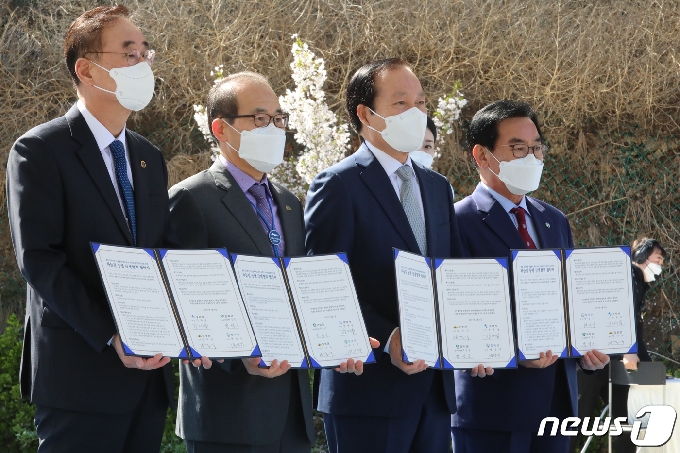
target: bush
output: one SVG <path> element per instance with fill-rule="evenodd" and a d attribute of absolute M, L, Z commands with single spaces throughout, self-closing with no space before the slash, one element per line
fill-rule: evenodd
<path fill-rule="evenodd" d="M 19 385 L 19 369 L 23 344 L 22 339 L 23 328 L 13 313 L 8 319 L 5 331 L 0 337 L 0 450 L 10 452 L 36 452 L 38 445 L 38 440 L 33 421 L 35 410 L 31 404 L 21 399 Z"/>

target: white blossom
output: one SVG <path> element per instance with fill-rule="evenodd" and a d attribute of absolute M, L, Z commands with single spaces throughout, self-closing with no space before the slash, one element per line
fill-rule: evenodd
<path fill-rule="evenodd" d="M 439 132 L 437 140 L 437 155 L 440 150 L 439 145 L 443 144 L 447 136 L 453 133 L 454 129 L 454 123 L 460 119 L 460 115 L 463 108 L 468 102 L 459 90 L 460 86 L 456 83 L 451 93 L 438 99 L 438 106 L 433 115 L 433 121 Z"/>
<path fill-rule="evenodd" d="M 297 193 L 303 193 L 316 175 L 320 172 L 341 160 L 348 149 L 350 136 L 347 124 L 339 122 L 337 116 L 326 104 L 323 86 L 326 80 L 326 73 L 323 59 L 317 56 L 294 34 L 292 52 L 294 59 L 290 66 L 295 87 L 293 91 L 287 89 L 285 95 L 279 98 L 282 109 L 290 114 L 289 127 L 295 130 L 294 139 L 305 149 L 297 158 L 295 168 L 299 177 L 298 185 L 302 182 L 302 186 L 290 186 L 295 181 L 285 180 L 289 188 Z M 275 176 L 279 176 L 278 171 Z"/>
<path fill-rule="evenodd" d="M 198 129 L 200 130 L 204 137 L 211 147 L 211 157 L 213 161 L 216 159 L 220 152 L 218 145 L 211 132 L 210 126 L 208 123 L 208 119 L 207 110 L 205 106 L 198 104 L 193 105 L 194 111 L 194 118 L 197 124 Z M 215 77 L 213 84 L 216 84 L 219 80 L 223 78 L 223 65 L 218 65 L 210 73 L 210 75 Z"/>

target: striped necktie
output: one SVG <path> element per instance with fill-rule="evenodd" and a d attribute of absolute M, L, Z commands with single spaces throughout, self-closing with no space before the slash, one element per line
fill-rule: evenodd
<path fill-rule="evenodd" d="M 407 216 L 409 223 L 417 242 L 422 256 L 427 254 L 426 230 L 424 218 L 421 212 L 420 207 L 413 190 L 414 178 L 413 170 L 407 165 L 403 165 L 397 169 L 396 173 L 402 182 L 400 193 L 401 203 Z"/>

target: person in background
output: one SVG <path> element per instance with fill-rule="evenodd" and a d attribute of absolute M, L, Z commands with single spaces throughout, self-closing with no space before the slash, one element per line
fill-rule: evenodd
<path fill-rule="evenodd" d="M 140 111 L 153 99 L 154 78 L 151 66 L 156 55 L 124 6 L 101 6 L 83 13 L 71 25 L 64 40 L 64 57 L 78 100 L 64 116 L 38 126 L 19 138 L 11 149 L 7 167 L 8 212 L 17 263 L 28 284 L 24 346 L 21 370 L 21 392 L 36 405 L 35 422 L 40 443 L 38 452 L 150 453 L 159 451 L 169 403 L 174 402 L 173 377 L 168 358 L 159 354 L 149 358 L 125 356 L 89 242 L 152 248 L 163 247 L 168 210 L 167 169 L 161 150 L 125 126 L 132 111 Z"/>
<path fill-rule="evenodd" d="M 631 248 L 631 254 L 633 266 L 633 296 L 635 308 L 638 354 L 623 354 L 623 360 L 624 364 L 627 369 L 637 369 L 637 363 L 640 361 L 651 361 L 644 338 L 644 319 L 646 308 L 646 301 L 645 297 L 650 285 L 661 273 L 666 255 L 666 251 L 657 240 L 645 237 L 635 241 Z"/>
<path fill-rule="evenodd" d="M 612 356 L 611 360 L 623 360 L 624 366 L 630 370 L 637 370 L 639 362 L 650 362 L 651 358 L 648 352 L 644 338 L 644 326 L 643 322 L 646 302 L 645 297 L 651 283 L 661 273 L 666 255 L 666 251 L 658 241 L 644 237 L 633 242 L 631 250 L 633 285 L 633 301 L 635 309 L 636 323 L 637 353 Z M 592 416 L 600 398 L 605 404 L 609 404 L 609 370 L 607 365 L 602 372 L 589 375 L 579 371 L 577 375 L 579 396 L 578 401 L 579 414 L 581 418 Z M 614 416 L 627 416 L 627 404 L 628 386 L 614 385 L 612 389 L 612 410 Z M 614 451 L 622 453 L 635 452 L 635 447 L 626 436 L 619 436 L 614 441 Z M 572 452 L 577 445 L 577 437 L 573 437 L 571 443 Z"/>
<path fill-rule="evenodd" d="M 435 152 L 435 146 L 437 135 L 436 127 L 432 119 L 429 116 L 427 119 L 425 135 L 422 145 L 418 150 L 409 153 L 409 156 L 412 160 L 426 168 L 432 168 Z"/>

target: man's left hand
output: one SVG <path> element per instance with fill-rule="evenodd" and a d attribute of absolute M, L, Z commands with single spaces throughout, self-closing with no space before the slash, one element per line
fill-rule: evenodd
<path fill-rule="evenodd" d="M 354 359 L 350 359 L 346 362 L 342 362 L 339 366 L 334 369 L 336 372 L 343 373 L 353 373 L 360 376 L 363 372 L 363 362 L 360 360 L 354 361 Z M 372 337 L 369 337 L 371 348 L 375 349 L 380 346 L 380 342 Z"/>
<path fill-rule="evenodd" d="M 609 356 L 596 350 L 588 351 L 580 360 L 581 367 L 585 370 L 593 371 L 597 370 L 602 369 L 608 364 L 610 360 Z"/>

